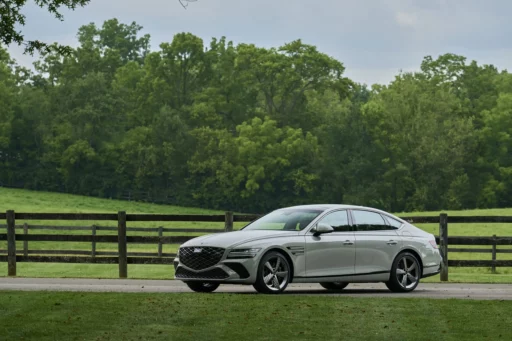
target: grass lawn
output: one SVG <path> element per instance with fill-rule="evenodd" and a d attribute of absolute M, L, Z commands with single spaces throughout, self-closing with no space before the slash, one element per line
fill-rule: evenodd
<path fill-rule="evenodd" d="M 119 278 L 119 269 L 117 264 L 82 264 L 60 263 L 17 263 L 17 277 L 59 278 L 105 278 L 114 279 Z M 172 265 L 152 265 L 128 264 L 128 278 L 133 279 L 174 279 L 174 269 Z M 5 277 L 7 274 L 7 263 L 3 262 L 0 265 L 0 277 Z"/>
<path fill-rule="evenodd" d="M 48 213 L 115 213 L 119 211 L 126 211 L 127 213 L 168 214 L 219 214 L 224 212 L 205 209 L 153 204 L 149 203 L 143 203 L 131 201 L 113 200 L 76 195 L 57 193 L 5 188 L 0 187 L 0 212 L 4 212 L 7 210 L 14 210 L 18 212 L 31 213 L 39 212 Z"/>
<path fill-rule="evenodd" d="M 510 340 L 512 336 L 512 301 L 435 300 L 431 299 L 388 298 L 306 297 L 287 295 L 280 296 L 217 294 L 178 294 L 18 292 L 0 291 L 0 334 L 2 339 L 45 340 L 196 340 L 339 340 L 346 339 L 369 340 Z"/>
<path fill-rule="evenodd" d="M 121 210 L 132 213 L 187 214 L 221 214 L 225 212 L 205 209 L 162 205 L 95 198 L 75 195 L 0 188 L 0 213 L 12 208 L 18 212 L 29 212 L 114 213 Z M 118 274 L 117 265 L 22 263 L 18 263 L 18 275 L 26 277 L 73 277 L 116 278 Z M 497 274 L 492 274 L 489 268 L 450 268 L 450 281 L 461 282 L 512 283 L 512 268 L 497 268 Z M 512 224 L 492 224 L 478 223 L 476 224 L 449 224 L 449 235 L 454 236 L 512 236 Z M 128 271 L 129 278 L 147 278 L 162 279 L 172 278 L 173 274 L 172 266 L 158 265 L 130 265 Z M 128 223 L 128 227 L 155 227 L 162 226 L 168 228 L 223 228 L 225 223 L 183 222 L 139 222 Z M 91 250 L 91 243 L 84 243 L 29 242 L 29 250 Z M 114 227 L 118 224 L 114 221 L 26 221 L 30 225 L 49 225 L 110 226 Z M 455 215 L 512 215 L 512 209 L 503 209 L 474 210 L 458 211 L 441 211 L 447 213 L 449 217 Z M 470 254 L 450 252 L 450 259 L 491 260 L 491 253 Z M 157 245 L 136 244 L 128 244 L 128 252 L 157 252 Z M 31 230 L 29 234 L 91 234 L 87 231 Z M 117 244 L 96 243 L 96 251 L 117 251 Z M 439 233 L 439 224 L 418 224 L 417 226 L 435 235 Z M 439 215 L 440 212 L 422 212 L 396 213 L 400 216 L 414 216 Z M 163 245 L 163 253 L 175 253 L 179 245 Z M 512 260 L 512 254 L 497 253 L 497 260 Z M 157 236 L 157 232 L 128 232 L 128 235 L 150 235 Z M 0 263 L 0 276 L 7 275 L 7 263 Z M 201 234 L 193 233 L 166 233 L 165 236 L 180 235 L 196 236 Z M 97 235 L 113 235 L 116 231 L 104 231 L 98 230 Z M 430 282 L 439 281 L 439 275 L 424 280 Z M 6 250 L 6 241 L 0 241 L 0 250 Z M 235 223 L 235 229 L 242 227 L 247 223 Z M 17 250 L 22 250 L 23 242 L 17 242 Z M 471 246 L 471 248 L 490 248 L 490 246 Z M 17 226 L 26 222 L 16 221 Z M 508 246 L 500 246 L 497 248 L 511 248 Z"/>
<path fill-rule="evenodd" d="M 17 263 L 17 273 L 18 277 L 64 278 L 119 278 L 119 274 L 118 265 L 102 264 L 76 264 L 54 263 Z M 497 268 L 497 274 L 491 273 L 490 269 L 484 268 L 457 268 L 451 267 L 449 273 L 449 282 L 456 283 L 512 283 L 512 272 L 510 268 Z M 128 278 L 135 279 L 174 279 L 174 270 L 172 265 L 142 265 L 128 264 Z M 433 283 L 440 282 L 440 277 L 438 275 L 427 278 L 421 280 L 421 282 L 428 283 Z M 0 278 L 7 275 L 7 263 L 0 263 Z"/>

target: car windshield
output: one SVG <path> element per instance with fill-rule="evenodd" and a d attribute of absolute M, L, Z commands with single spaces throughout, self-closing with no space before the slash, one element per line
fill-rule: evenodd
<path fill-rule="evenodd" d="M 302 230 L 323 211 L 322 210 L 302 209 L 282 209 L 270 213 L 244 227 L 243 230 L 271 230 L 294 231 L 298 231 Z"/>

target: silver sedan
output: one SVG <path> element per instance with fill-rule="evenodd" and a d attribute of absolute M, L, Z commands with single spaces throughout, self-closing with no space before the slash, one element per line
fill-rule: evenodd
<path fill-rule="evenodd" d="M 343 205 L 304 205 L 278 209 L 250 223 L 239 231 L 201 236 L 182 244 L 174 261 L 175 279 L 182 280 L 193 290 L 199 292 L 213 292 L 221 283 L 253 285 L 258 292 L 272 294 L 282 293 L 289 283 L 318 283 L 327 290 L 336 291 L 344 289 L 349 283 L 384 282 L 390 290 L 397 292 L 410 292 L 416 288 L 421 278 L 439 274 L 441 265 L 441 256 L 434 236 L 387 212 L 367 207 Z"/>

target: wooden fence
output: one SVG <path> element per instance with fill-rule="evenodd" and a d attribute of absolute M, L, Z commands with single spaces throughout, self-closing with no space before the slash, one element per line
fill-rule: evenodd
<path fill-rule="evenodd" d="M 231 212 L 227 212 L 223 215 L 173 215 L 151 214 L 128 214 L 122 211 L 117 214 L 103 214 L 89 213 L 85 214 L 65 213 L 18 213 L 9 211 L 0 214 L 0 220 L 6 220 L 7 225 L 0 225 L 0 229 L 7 228 L 6 233 L 0 233 L 0 241 L 7 241 L 7 250 L 0 250 L 0 262 L 8 262 L 8 276 L 16 276 L 16 263 L 22 262 L 79 263 L 119 264 L 119 278 L 127 278 L 127 264 L 171 264 L 176 254 L 162 252 L 163 244 L 181 244 L 195 237 L 187 236 L 164 236 L 164 232 L 171 233 L 220 233 L 232 231 L 234 222 L 249 222 L 260 217 L 256 215 L 235 215 Z M 439 235 L 435 238 L 444 257 L 440 280 L 448 281 L 448 266 L 471 267 L 491 267 L 494 272 L 496 267 L 512 267 L 512 260 L 496 260 L 497 253 L 512 253 L 512 249 L 498 249 L 497 246 L 512 245 L 512 237 L 476 237 L 448 236 L 448 216 L 443 213 L 439 216 L 423 217 L 402 217 L 413 224 L 430 223 L 439 223 Z M 127 222 L 224 222 L 224 229 L 200 228 L 165 228 L 127 227 Z M 117 227 L 91 226 L 54 226 L 22 224 L 16 225 L 17 220 L 72 220 L 117 221 Z M 28 241 L 65 242 L 91 242 L 91 250 L 29 250 Z M 512 223 L 512 216 L 480 216 L 474 217 L 452 216 L 449 223 Z M 492 260 L 449 260 L 448 255 L 452 252 L 481 253 L 491 253 Z M 158 252 L 128 252 L 127 243 L 138 244 L 156 244 Z M 29 230 L 80 231 L 91 231 L 91 235 L 51 234 L 29 234 Z M 117 243 L 117 252 L 96 250 L 97 243 Z M 127 232 L 148 232 L 157 233 L 157 236 L 127 236 Z M 458 246 L 479 245 L 488 245 L 491 249 L 469 248 L 448 248 L 454 245 Z M 117 235 L 97 235 L 97 231 L 117 231 Z M 23 241 L 23 249 L 18 251 L 16 247 L 16 241 Z M 16 234 L 16 229 L 24 231 Z"/>
<path fill-rule="evenodd" d="M 119 278 L 127 278 L 127 264 L 172 264 L 175 254 L 163 253 L 162 248 L 163 244 L 180 244 L 194 237 L 186 236 L 163 236 L 163 232 L 212 233 L 228 232 L 232 231 L 234 222 L 247 222 L 257 219 L 257 215 L 235 215 L 231 212 L 227 212 L 223 215 L 172 215 L 150 214 L 127 214 L 123 211 L 116 214 L 101 214 L 89 213 L 85 214 L 63 213 L 17 213 L 8 210 L 5 214 L 0 213 L 0 220 L 6 219 L 7 234 L 0 234 L 0 241 L 7 240 L 7 255 L 0 255 L 0 262 L 8 261 L 8 276 L 16 276 L 16 262 L 85 263 L 119 264 Z M 127 222 L 224 222 L 224 229 L 162 228 L 147 228 L 143 227 L 135 228 L 127 228 Z M 75 226 L 33 226 L 26 224 L 22 226 L 16 226 L 16 220 L 82 220 L 105 221 L 117 221 L 117 227 L 107 227 L 93 226 L 89 227 Z M 63 242 L 91 242 L 91 251 L 63 250 L 28 250 L 28 241 Z M 127 243 L 142 244 L 158 244 L 158 250 L 157 254 L 144 252 L 134 253 L 127 253 Z M 27 234 L 31 230 L 51 230 L 64 231 L 91 230 L 91 235 L 51 234 Z M 106 252 L 96 251 L 96 243 L 117 243 L 118 252 Z M 158 232 L 158 236 L 127 236 L 127 232 Z M 96 235 L 98 230 L 117 231 L 117 235 Z M 23 241 L 24 245 L 22 255 L 16 251 L 16 241 Z M 16 233 L 16 229 L 23 229 L 23 234 Z M 0 250 L 0 254 L 5 254 L 5 250 Z"/>

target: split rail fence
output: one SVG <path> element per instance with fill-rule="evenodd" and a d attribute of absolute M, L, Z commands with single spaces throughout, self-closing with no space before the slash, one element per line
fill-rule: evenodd
<path fill-rule="evenodd" d="M 257 219 L 259 215 L 236 215 L 229 211 L 222 215 L 174 215 L 152 214 L 127 214 L 123 211 L 114 214 L 80 213 L 16 213 L 12 210 L 0 214 L 0 220 L 6 220 L 6 225 L 0 225 L 0 241 L 7 241 L 7 250 L 0 250 L 0 262 L 8 262 L 8 276 L 17 276 L 17 262 L 71 263 L 119 264 L 119 278 L 127 278 L 127 264 L 172 264 L 176 253 L 163 253 L 163 244 L 181 244 L 195 237 L 180 235 L 164 236 L 164 233 L 221 233 L 233 231 L 234 222 L 249 222 Z M 448 270 L 450 266 L 461 267 L 491 267 L 494 273 L 496 267 L 512 267 L 512 260 L 497 260 L 497 253 L 512 253 L 512 249 L 497 248 L 504 245 L 512 246 L 512 237 L 493 236 L 485 237 L 448 236 L 448 218 L 446 213 L 438 216 L 422 217 L 402 217 L 413 224 L 432 223 L 439 223 L 439 234 L 436 239 L 443 257 L 441 280 L 448 281 Z M 127 227 L 127 222 L 187 222 L 224 223 L 224 228 L 169 228 Z M 25 222 L 21 225 L 16 225 L 16 221 L 28 221 L 26 220 L 101 221 L 117 221 L 117 227 L 89 226 L 52 226 L 30 225 Z M 91 242 L 91 250 L 29 250 L 29 242 L 74 242 Z M 512 216 L 477 216 L 473 217 L 451 216 L 449 222 L 469 224 L 474 223 L 512 223 Z M 449 254 L 453 252 L 474 253 L 491 253 L 491 260 L 449 260 Z M 128 244 L 156 244 L 158 252 L 128 252 Z M 91 235 L 63 234 L 29 234 L 29 230 L 78 231 L 91 231 Z M 116 243 L 118 251 L 96 251 L 96 243 Z M 127 236 L 127 232 L 157 233 L 157 236 Z M 96 231 L 116 231 L 117 235 L 98 235 Z M 23 241 L 23 249 L 17 250 L 16 241 Z M 468 248 L 468 246 L 488 246 L 492 248 Z M 452 246 L 466 246 L 462 248 L 452 248 Z M 1 232 L 5 227 L 6 233 Z"/>

